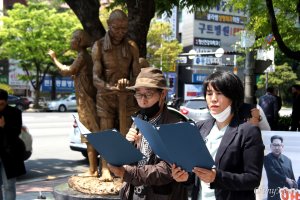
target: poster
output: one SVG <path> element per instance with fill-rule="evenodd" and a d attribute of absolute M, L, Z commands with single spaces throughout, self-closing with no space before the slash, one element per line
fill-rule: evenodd
<path fill-rule="evenodd" d="M 184 87 L 184 99 L 185 101 L 191 99 L 192 99 L 199 96 L 203 96 L 202 84 L 185 84 Z"/>
<path fill-rule="evenodd" d="M 282 153 L 290 159 L 292 163 L 293 172 L 295 177 L 295 179 L 296 183 L 300 175 L 300 155 L 299 157 L 300 147 L 299 143 L 300 139 L 300 135 L 299 132 L 283 131 L 262 131 L 262 136 L 265 147 L 265 155 L 269 154 L 271 151 L 271 145 L 270 147 L 271 142 L 270 140 L 273 135 L 277 135 L 282 137 L 283 138 L 283 142 Z M 272 194 L 275 192 L 276 193 L 280 193 L 279 189 L 272 190 L 268 189 L 268 181 L 265 167 L 263 167 L 263 171 L 262 176 L 261 183 L 259 187 L 255 192 L 258 200 L 267 200 L 267 196 L 268 192 Z M 300 199 L 300 192 L 297 196 L 296 191 L 297 190 L 284 190 L 286 191 L 281 191 L 282 196 L 283 195 L 281 199 L 284 200 Z"/>

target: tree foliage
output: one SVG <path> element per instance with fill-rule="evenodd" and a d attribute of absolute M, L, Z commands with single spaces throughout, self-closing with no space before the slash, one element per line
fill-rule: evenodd
<path fill-rule="evenodd" d="M 215 6 L 221 1 L 219 0 L 154 0 L 153 2 L 155 5 L 155 9 L 156 13 L 161 14 L 165 12 L 169 15 L 171 15 L 173 7 L 176 6 L 181 9 L 183 8 L 187 8 L 192 12 L 198 9 L 200 9 L 205 10 Z M 127 6 L 127 1 L 125 0 L 115 0 L 113 4 L 111 6 L 113 7 L 117 5 Z"/>
<path fill-rule="evenodd" d="M 2 17 L 3 25 L 0 30 L 0 54 L 2 58 L 8 58 L 18 60 L 20 65 L 28 76 L 20 77 L 24 80 L 29 80 L 34 89 L 37 101 L 36 106 L 38 101 L 40 88 L 44 78 L 52 65 L 52 63 L 47 53 L 50 48 L 55 49 L 58 55 L 61 55 L 69 49 L 69 44 L 66 40 L 76 28 L 80 28 L 80 24 L 75 16 L 71 11 L 58 13 L 56 9 L 51 9 L 48 4 L 37 2 L 28 2 L 27 6 L 20 4 L 14 4 L 13 9 L 7 11 L 7 16 Z"/>
<path fill-rule="evenodd" d="M 276 66 L 276 68 L 275 72 L 272 72 L 268 74 L 268 86 L 272 86 L 278 88 L 283 100 L 290 96 L 289 88 L 295 83 L 297 79 L 297 75 L 293 72 L 292 68 L 286 63 L 285 64 L 278 66 Z M 258 88 L 264 88 L 266 84 L 266 75 L 261 75 L 258 82 Z"/>
<path fill-rule="evenodd" d="M 235 9 L 242 9 L 246 8 L 247 13 L 249 13 L 248 24 L 247 22 L 246 29 L 249 30 L 254 31 L 256 36 L 255 48 L 266 48 L 270 45 L 274 45 L 276 49 L 280 49 L 286 56 L 295 60 L 300 60 L 300 36 L 299 38 L 300 30 L 297 26 L 297 20 L 300 14 L 297 8 L 300 4 L 298 0 L 267 0 L 263 1 L 259 0 L 231 0 L 229 5 L 233 5 Z"/>
<path fill-rule="evenodd" d="M 0 83 L 0 89 L 2 89 L 8 92 L 8 94 L 13 94 L 13 90 L 9 85 L 2 83 Z"/>
<path fill-rule="evenodd" d="M 99 18 L 100 2 L 99 0 L 87 0 L 89 1 L 83 0 L 64 0 L 69 6 L 73 11 L 79 20 L 82 25 L 83 29 L 93 38 L 94 42 L 104 36 L 105 32 L 105 30 Z"/>
<path fill-rule="evenodd" d="M 172 33 L 171 26 L 169 23 L 165 22 L 160 22 L 153 20 L 153 22 L 151 23 L 147 38 L 147 48 L 148 56 L 147 56 L 149 63 L 157 67 L 162 68 L 163 71 L 172 71 L 172 69 L 171 69 L 175 64 L 175 62 L 178 56 L 182 51 L 182 45 L 175 39 L 171 39 Z"/>

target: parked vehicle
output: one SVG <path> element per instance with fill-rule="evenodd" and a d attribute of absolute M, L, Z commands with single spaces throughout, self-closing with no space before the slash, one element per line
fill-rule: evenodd
<path fill-rule="evenodd" d="M 198 121 L 207 119 L 211 117 L 211 116 L 207 107 L 207 104 L 204 98 L 205 97 L 198 97 L 188 100 L 181 105 L 180 108 L 180 112 L 196 122 Z"/>
<path fill-rule="evenodd" d="M 179 110 L 180 104 L 182 103 L 182 99 L 181 98 L 177 98 L 175 94 L 174 94 L 170 96 L 172 97 L 171 98 L 167 103 L 168 106 L 176 109 Z"/>
<path fill-rule="evenodd" d="M 79 120 L 77 113 L 75 116 L 74 114 L 73 130 L 69 135 L 70 142 L 70 146 L 69 144 L 71 150 L 81 152 L 83 156 L 87 158 L 88 157 L 87 152 L 87 147 L 85 143 L 81 143 L 81 132 L 78 126 L 78 124 L 76 120 Z"/>
<path fill-rule="evenodd" d="M 63 98 L 57 99 L 59 100 L 49 101 L 47 104 L 47 110 L 50 111 L 55 111 L 64 112 L 72 110 L 77 110 L 76 98 L 75 94 L 72 94 L 68 96 Z"/>
<path fill-rule="evenodd" d="M 20 97 L 12 95 L 8 95 L 8 103 L 9 105 L 17 108 L 21 110 L 21 111 L 25 110 L 29 108 L 30 100 L 28 98 L 24 97 Z"/>
<path fill-rule="evenodd" d="M 73 129 L 73 130 L 69 135 L 70 143 L 69 145 L 71 150 L 81 152 L 84 157 L 87 157 L 87 148 L 85 143 L 81 143 L 81 132 L 79 126 L 79 124 L 75 121 L 78 120 L 79 120 L 77 112 L 74 116 Z M 169 110 L 179 116 L 182 120 L 183 121 L 193 121 L 185 115 L 184 115 L 174 108 L 168 107 Z"/>
<path fill-rule="evenodd" d="M 45 97 L 40 97 L 38 102 L 39 106 L 39 109 L 44 110 L 48 110 L 48 103 Z M 29 107 L 32 108 L 33 108 L 34 104 L 34 99 L 32 99 L 30 104 Z"/>

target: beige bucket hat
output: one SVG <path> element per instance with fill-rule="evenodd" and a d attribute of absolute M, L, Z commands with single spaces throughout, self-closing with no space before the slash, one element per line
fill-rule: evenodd
<path fill-rule="evenodd" d="M 146 68 L 142 68 L 141 71 L 137 77 L 136 81 L 134 86 L 128 87 L 127 88 L 127 89 L 134 90 L 137 88 L 143 87 L 152 88 L 167 89 L 167 90 L 171 89 L 167 87 L 167 83 L 162 71 L 157 68 L 153 67 L 148 67 Z"/>

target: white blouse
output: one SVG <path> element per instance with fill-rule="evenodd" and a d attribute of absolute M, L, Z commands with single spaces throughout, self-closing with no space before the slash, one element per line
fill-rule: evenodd
<path fill-rule="evenodd" d="M 209 134 L 205 139 L 206 145 L 214 161 L 220 144 L 228 125 L 219 130 L 216 123 L 215 123 Z M 214 189 L 210 189 L 210 184 L 205 182 L 201 181 L 201 185 L 198 196 L 198 200 L 213 200 L 217 199 L 215 197 Z"/>

